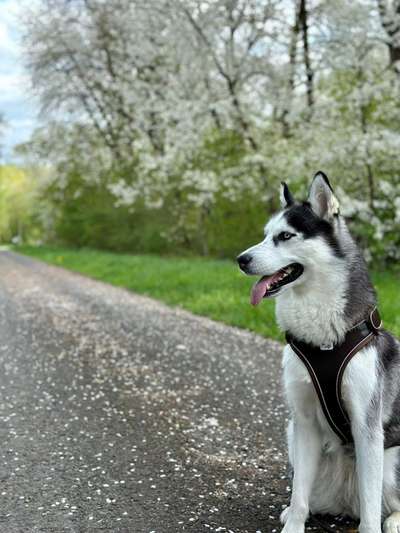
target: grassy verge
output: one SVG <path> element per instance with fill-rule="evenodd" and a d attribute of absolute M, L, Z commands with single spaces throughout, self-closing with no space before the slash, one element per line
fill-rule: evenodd
<path fill-rule="evenodd" d="M 89 250 L 75 250 L 60 248 L 19 246 L 16 251 L 121 287 L 159 299 L 171 305 L 176 305 L 196 313 L 230 324 L 252 330 L 265 336 L 281 340 L 283 338 L 276 325 L 274 315 L 274 305 L 272 301 L 266 301 L 256 308 L 249 304 L 250 289 L 255 280 L 245 277 L 232 262 L 199 258 L 174 258 L 143 255 L 125 255 Z M 373 274 L 373 279 L 378 291 L 381 311 L 387 328 L 400 335 L 400 303 L 397 297 L 399 286 L 399 275 L 391 272 Z"/>

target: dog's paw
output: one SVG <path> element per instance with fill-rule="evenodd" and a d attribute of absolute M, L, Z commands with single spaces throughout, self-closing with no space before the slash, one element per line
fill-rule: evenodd
<path fill-rule="evenodd" d="M 400 512 L 394 512 L 385 520 L 383 528 L 384 533 L 400 533 Z"/>
<path fill-rule="evenodd" d="M 375 525 L 364 525 L 360 523 L 360 525 L 358 531 L 360 533 L 382 533 L 381 524 L 379 520 Z M 396 528 L 396 530 L 392 530 L 396 533 L 398 533 Z M 399 532 L 400 533 L 400 529 Z"/>
<path fill-rule="evenodd" d="M 287 506 L 282 512 L 280 516 L 280 520 L 281 524 L 285 525 L 287 521 L 288 516 L 290 511 L 290 506 Z"/>
<path fill-rule="evenodd" d="M 305 533 L 305 521 L 307 517 L 301 513 L 298 514 L 293 511 L 289 505 L 282 512 L 280 516 L 280 520 L 284 527 L 281 533 Z"/>
<path fill-rule="evenodd" d="M 286 507 L 283 511 L 280 516 L 280 520 L 283 525 L 284 523 L 284 528 L 282 529 L 282 533 L 305 533 L 305 528 L 304 521 L 296 518 L 290 515 L 290 507 Z"/>
<path fill-rule="evenodd" d="M 300 524 L 296 525 L 291 524 L 288 522 L 287 522 L 281 533 L 305 533 L 305 526 Z"/>

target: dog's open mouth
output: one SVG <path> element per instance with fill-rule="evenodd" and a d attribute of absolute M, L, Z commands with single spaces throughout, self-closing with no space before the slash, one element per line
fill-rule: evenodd
<path fill-rule="evenodd" d="M 283 286 L 294 281 L 303 273 L 304 269 L 302 265 L 298 263 L 293 263 L 268 276 L 264 276 L 253 286 L 251 294 L 251 305 L 258 305 L 263 298 L 271 297 L 277 294 L 281 288 Z"/>

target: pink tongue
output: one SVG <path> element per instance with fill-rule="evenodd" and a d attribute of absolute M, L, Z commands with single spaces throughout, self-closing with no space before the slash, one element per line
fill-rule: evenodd
<path fill-rule="evenodd" d="M 281 272 L 280 270 L 271 276 L 263 276 L 260 280 L 256 282 L 252 289 L 251 294 L 251 298 L 250 300 L 251 304 L 255 306 L 259 304 L 266 292 L 267 288 L 267 284 L 270 284 L 278 278 Z"/>

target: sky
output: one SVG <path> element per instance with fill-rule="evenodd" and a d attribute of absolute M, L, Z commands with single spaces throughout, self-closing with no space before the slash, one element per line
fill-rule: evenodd
<path fill-rule="evenodd" d="M 21 31 L 19 14 L 22 10 L 23 0 L 0 0 L 0 112 L 6 120 L 6 126 L 0 139 L 1 151 L 1 159 L 6 162 L 11 162 L 13 158 L 13 147 L 18 144 L 29 139 L 31 133 L 38 123 L 37 119 L 38 111 L 38 104 L 35 100 L 30 89 L 29 77 L 23 64 L 21 45 Z"/>

